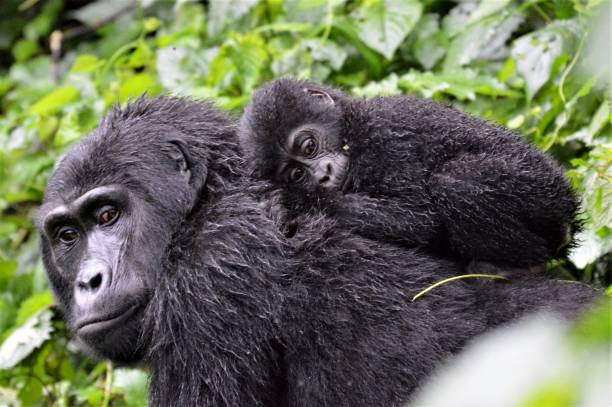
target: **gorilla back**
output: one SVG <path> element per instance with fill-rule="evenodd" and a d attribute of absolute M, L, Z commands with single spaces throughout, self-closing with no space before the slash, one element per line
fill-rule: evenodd
<path fill-rule="evenodd" d="M 540 307 L 553 308 L 570 317 L 575 315 L 597 295 L 585 286 L 533 279 L 504 284 L 469 284 L 461 281 L 445 285 L 412 303 L 409 298 L 425 287 L 457 272 L 454 264 L 352 235 L 335 228 L 333 221 L 323 217 L 309 217 L 289 246 L 273 220 L 261 212 L 260 192 L 267 186 L 243 177 L 232 122 L 209 106 L 181 99 L 161 98 L 138 101 L 112 113 L 62 160 L 53 175 L 37 219 L 45 265 L 58 302 L 76 338 L 90 353 L 122 363 L 145 363 L 151 367 L 151 405 L 262 406 L 385 406 L 400 404 L 437 363 L 460 348 L 470 338 L 488 328 Z"/>

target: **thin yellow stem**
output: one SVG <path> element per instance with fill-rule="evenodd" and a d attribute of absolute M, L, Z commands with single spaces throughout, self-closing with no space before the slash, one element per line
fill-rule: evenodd
<path fill-rule="evenodd" d="M 454 281 L 460 280 L 466 278 L 488 278 L 502 280 L 508 280 L 508 278 L 501 276 L 497 275 L 483 274 L 466 274 L 462 275 L 456 276 L 442 280 L 426 288 L 415 295 L 411 300 L 414 301 L 428 292 L 444 284 Z"/>

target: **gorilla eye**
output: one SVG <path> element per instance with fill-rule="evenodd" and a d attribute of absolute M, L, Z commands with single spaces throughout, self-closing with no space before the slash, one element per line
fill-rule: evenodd
<path fill-rule="evenodd" d="M 103 208 L 103 209 L 99 215 L 98 220 L 98 225 L 102 226 L 105 225 L 109 225 L 113 223 L 117 218 L 119 214 L 119 211 L 115 208 L 111 206 L 110 206 Z"/>
<path fill-rule="evenodd" d="M 77 239 L 79 235 L 77 230 L 71 227 L 65 227 L 61 228 L 58 234 L 59 239 L 62 243 L 66 244 L 70 244 L 74 243 Z"/>
<path fill-rule="evenodd" d="M 311 137 L 309 137 L 303 141 L 300 147 L 302 154 L 307 157 L 311 157 L 316 153 L 317 149 L 317 144 L 315 139 Z"/>
<path fill-rule="evenodd" d="M 302 183 L 305 178 L 306 173 L 304 169 L 301 167 L 295 167 L 290 170 L 289 175 L 289 181 L 293 183 Z"/>

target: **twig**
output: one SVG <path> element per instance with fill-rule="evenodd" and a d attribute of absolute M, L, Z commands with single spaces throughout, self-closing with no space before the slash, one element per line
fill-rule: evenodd
<path fill-rule="evenodd" d="M 581 39 L 578 48 L 574 57 L 567 68 L 564 71 L 560 79 L 559 86 L 558 84 L 559 95 L 563 103 L 565 104 L 566 100 L 563 88 L 566 80 L 569 74 L 575 65 L 582 52 L 583 47 L 585 42 L 586 34 Z"/>
<path fill-rule="evenodd" d="M 108 407 L 109 405 L 110 400 L 112 383 L 113 371 L 113 366 L 111 362 L 107 362 L 106 365 L 106 376 L 104 388 L 104 399 L 103 397 L 102 407 Z"/>
<path fill-rule="evenodd" d="M 59 30 L 54 30 L 51 34 L 49 43 L 51 52 L 53 68 L 53 74 L 54 81 L 57 85 L 61 80 L 60 69 L 61 53 L 63 37 L 63 33 Z"/>
<path fill-rule="evenodd" d="M 503 280 L 510 280 L 503 276 L 498 275 L 482 274 L 464 274 L 466 275 L 461 275 L 445 279 L 438 282 L 426 288 L 415 295 L 411 300 L 414 301 L 423 295 L 432 290 L 444 284 L 454 281 L 466 278 L 487 278 Z"/>

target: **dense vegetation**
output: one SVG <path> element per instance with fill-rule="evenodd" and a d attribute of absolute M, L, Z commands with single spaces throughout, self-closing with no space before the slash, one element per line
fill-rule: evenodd
<path fill-rule="evenodd" d="M 125 1 L 120 0 L 3 0 L 0 12 L 0 356 L 0 405 L 142 405 L 146 399 L 146 373 L 138 369 L 116 368 L 106 363 L 96 363 L 78 353 L 55 309 L 39 257 L 31 219 L 43 195 L 47 179 L 58 157 L 92 128 L 110 106 L 143 94 L 170 93 L 212 99 L 222 108 L 240 113 L 255 87 L 269 79 L 285 75 L 311 78 L 344 87 L 356 95 L 409 93 L 437 99 L 516 130 L 564 163 L 583 200 L 583 230 L 571 260 L 549 265 L 569 278 L 610 285 L 612 256 L 612 147 L 610 101 L 609 1 L 601 0 L 491 0 L 454 2 L 447 0 L 212 0 L 205 2 L 158 0 Z M 575 336 L 587 344 L 610 339 L 610 320 L 604 314 L 585 321 Z M 542 400 L 557 402 L 573 388 L 564 384 L 551 387 L 534 396 L 534 406 Z"/>

